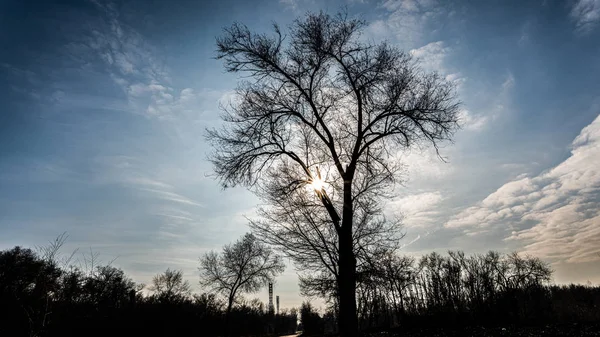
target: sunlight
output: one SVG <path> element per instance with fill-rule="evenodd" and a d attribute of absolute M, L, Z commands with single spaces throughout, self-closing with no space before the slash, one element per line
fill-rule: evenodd
<path fill-rule="evenodd" d="M 317 192 L 318 192 L 322 191 L 325 187 L 326 182 L 322 179 L 320 170 L 318 166 L 316 166 L 316 174 L 310 174 L 309 178 L 307 181 L 307 189 L 311 189 Z"/>
<path fill-rule="evenodd" d="M 321 191 L 325 186 L 325 182 L 320 178 L 318 177 L 316 177 L 309 181 L 309 187 L 317 191 Z"/>

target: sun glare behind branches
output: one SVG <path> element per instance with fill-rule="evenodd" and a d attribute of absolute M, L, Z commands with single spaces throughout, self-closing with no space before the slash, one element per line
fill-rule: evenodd
<path fill-rule="evenodd" d="M 319 191 L 323 190 L 325 187 L 325 182 L 321 177 L 321 173 L 319 168 L 317 165 L 316 170 L 316 174 L 311 174 L 307 182 L 307 188 L 318 192 Z"/>
<path fill-rule="evenodd" d="M 309 182 L 309 187 L 317 191 L 321 191 L 325 186 L 325 182 L 320 178 L 317 177 L 312 179 Z"/>

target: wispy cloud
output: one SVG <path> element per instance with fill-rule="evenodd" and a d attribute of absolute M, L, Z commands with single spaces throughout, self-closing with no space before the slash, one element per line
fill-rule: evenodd
<path fill-rule="evenodd" d="M 575 29 L 577 33 L 584 34 L 590 33 L 598 24 L 600 21 L 600 0 L 579 0 L 575 2 L 570 12 L 571 19 L 575 22 L 576 27 Z"/>
<path fill-rule="evenodd" d="M 452 56 L 453 52 L 452 48 L 442 41 L 435 41 L 427 44 L 418 48 L 410 50 L 410 54 L 418 60 L 421 67 L 425 70 L 430 72 L 434 71 L 444 76 L 447 81 L 453 82 L 456 86 L 458 91 L 461 95 L 465 96 L 464 85 L 468 79 L 455 69 L 448 64 L 448 58 Z M 515 79 L 512 72 L 508 71 L 504 79 L 490 101 L 492 105 L 482 112 L 474 112 L 465 104 L 459 115 L 460 122 L 464 129 L 471 131 L 482 131 L 492 121 L 498 118 L 507 110 L 510 103 L 511 92 L 515 84 Z"/>
<path fill-rule="evenodd" d="M 532 26 L 532 22 L 530 21 L 526 21 L 521 27 L 519 38 L 517 42 L 518 46 L 524 46 L 530 44 Z"/>
<path fill-rule="evenodd" d="M 490 118 L 486 116 L 482 115 L 475 115 L 466 109 L 461 109 L 459 112 L 459 119 L 460 125 L 462 125 L 465 129 L 475 131 L 480 131 L 484 129 L 488 122 Z"/>
<path fill-rule="evenodd" d="M 287 9 L 296 10 L 297 8 L 297 0 L 279 0 L 279 2 L 283 7 Z"/>
<path fill-rule="evenodd" d="M 378 20 L 372 21 L 367 30 L 367 34 L 372 37 L 378 39 L 384 38 L 399 43 L 402 47 L 407 48 L 413 47 L 423 40 L 423 38 L 428 32 L 426 28 L 432 21 L 438 18 L 445 13 L 444 6 L 437 1 L 433 0 L 386 0 L 380 6 L 388 12 L 387 17 Z"/>
<path fill-rule="evenodd" d="M 172 80 L 169 74 L 169 69 L 161 59 L 159 49 L 149 43 L 144 36 L 121 20 L 121 17 L 115 8 L 114 4 L 95 1 L 96 5 L 103 15 L 102 20 L 89 31 L 82 44 L 71 44 L 73 52 L 79 54 L 82 48 L 89 48 L 100 57 L 113 81 L 122 89 L 127 98 L 132 111 L 150 117 L 161 119 L 173 119 L 179 113 L 186 110 L 190 110 L 197 105 L 200 93 L 191 88 L 185 88 L 177 89 L 172 86 Z"/>
<path fill-rule="evenodd" d="M 401 197 L 389 203 L 388 206 L 391 212 L 398 211 L 402 214 L 403 221 L 403 225 L 411 229 L 417 228 L 427 228 L 437 224 L 437 221 L 440 215 L 438 206 L 442 199 L 441 192 L 437 191 L 432 192 L 427 192 Z"/>
<path fill-rule="evenodd" d="M 474 113 L 467 108 L 462 109 L 459 114 L 459 118 L 462 126 L 467 130 L 476 131 L 483 131 L 490 123 L 506 114 L 510 108 L 512 91 L 516 82 L 512 72 L 508 72 L 503 82 L 502 82 L 494 95 L 490 95 L 490 101 L 491 105 L 482 113 Z"/>
<path fill-rule="evenodd" d="M 189 205 L 202 206 L 200 203 L 196 202 L 189 198 L 177 193 L 170 191 L 158 189 L 144 188 L 140 188 L 140 190 L 145 192 L 149 192 L 157 196 L 162 200 Z"/>
<path fill-rule="evenodd" d="M 425 181 L 439 181 L 451 173 L 454 167 L 451 163 L 442 161 L 437 153 L 434 149 L 425 147 L 429 144 L 424 144 L 423 148 L 414 148 L 403 152 L 399 155 L 399 159 L 401 162 L 406 164 L 406 177 L 410 183 L 419 183 Z M 442 155 L 446 156 L 448 151 L 443 148 Z"/>
<path fill-rule="evenodd" d="M 443 41 L 435 41 L 437 42 L 432 42 L 418 48 L 409 50 L 411 55 L 418 60 L 418 63 L 421 68 L 429 72 L 436 72 L 444 76 L 446 80 L 454 83 L 459 91 L 461 90 L 463 85 L 467 80 L 467 78 L 461 74 L 461 72 L 448 65 L 447 59 L 452 56 L 454 50 Z"/>

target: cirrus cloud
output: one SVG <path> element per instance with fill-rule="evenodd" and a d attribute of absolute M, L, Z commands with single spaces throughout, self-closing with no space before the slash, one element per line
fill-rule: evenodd
<path fill-rule="evenodd" d="M 570 14 L 570 16 L 573 21 L 575 21 L 576 27 L 576 32 L 582 34 L 586 34 L 591 32 L 597 25 L 600 21 L 600 0 L 580 0 L 573 4 Z"/>

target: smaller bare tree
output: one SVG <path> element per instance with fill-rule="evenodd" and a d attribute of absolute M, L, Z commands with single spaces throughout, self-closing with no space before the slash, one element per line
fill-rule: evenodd
<path fill-rule="evenodd" d="M 205 254 L 200 260 L 201 285 L 227 297 L 227 309 L 226 313 L 228 318 L 236 298 L 242 293 L 255 293 L 268 283 L 273 281 L 276 276 L 284 271 L 285 266 L 280 256 L 276 255 L 270 248 L 257 240 L 255 236 L 248 233 L 234 243 L 224 246 L 222 254 L 212 251 Z"/>
<path fill-rule="evenodd" d="M 153 276 L 152 284 L 149 288 L 159 300 L 169 302 L 180 301 L 178 300 L 184 299 L 190 296 L 191 291 L 189 282 L 183 279 L 183 272 L 180 270 L 175 270 L 167 269 L 164 273 Z"/>

